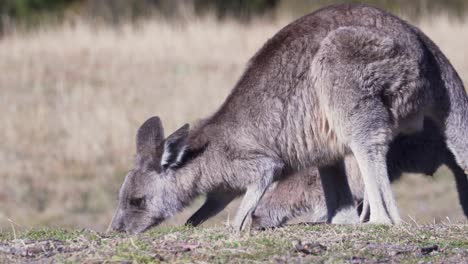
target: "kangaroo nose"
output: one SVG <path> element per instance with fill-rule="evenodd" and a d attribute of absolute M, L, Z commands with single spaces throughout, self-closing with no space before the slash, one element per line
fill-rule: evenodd
<path fill-rule="evenodd" d="M 117 209 L 114 214 L 112 218 L 111 222 L 108 228 L 108 231 L 124 232 L 125 231 L 125 227 L 123 219 L 121 210 L 119 209 Z"/>
<path fill-rule="evenodd" d="M 114 221 L 112 224 L 112 230 L 118 232 L 125 232 L 125 227 L 123 223 L 123 221 Z"/>
<path fill-rule="evenodd" d="M 124 232 L 125 230 L 124 224 L 121 222 L 116 223 L 112 224 L 112 230 L 118 232 Z"/>

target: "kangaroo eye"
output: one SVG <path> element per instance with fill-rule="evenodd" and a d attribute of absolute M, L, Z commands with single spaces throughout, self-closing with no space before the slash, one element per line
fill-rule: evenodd
<path fill-rule="evenodd" d="M 134 198 L 130 199 L 130 205 L 133 207 L 141 208 L 145 206 L 145 199 L 143 198 Z"/>

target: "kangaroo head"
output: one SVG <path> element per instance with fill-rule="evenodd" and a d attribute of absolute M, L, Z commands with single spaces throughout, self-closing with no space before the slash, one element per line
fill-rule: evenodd
<path fill-rule="evenodd" d="M 171 135 L 165 138 L 163 128 L 159 117 L 152 117 L 145 122 L 138 130 L 136 142 L 137 148 L 137 152 L 134 167 L 126 176 L 119 193 L 118 207 L 114 215 L 111 226 L 113 230 L 133 234 L 142 232 L 160 223 L 182 209 L 184 206 L 184 194 L 181 194 L 180 182 L 184 179 L 176 179 L 175 172 L 185 158 L 187 150 L 187 139 L 189 131 L 189 124 L 183 126 Z"/>

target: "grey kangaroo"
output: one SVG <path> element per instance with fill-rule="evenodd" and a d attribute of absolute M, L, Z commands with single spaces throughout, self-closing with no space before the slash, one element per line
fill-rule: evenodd
<path fill-rule="evenodd" d="M 255 229 L 273 227 L 277 227 L 298 216 L 307 215 L 307 220 L 313 222 L 329 221 L 327 209 L 327 198 L 324 192 L 319 171 L 315 166 L 280 179 L 267 190 L 258 205 L 253 215 L 252 227 Z M 391 182 L 400 178 L 403 173 L 422 173 L 431 176 L 442 164 L 448 166 L 454 174 L 459 198 L 464 214 L 468 217 L 468 179 L 445 144 L 443 135 L 439 133 L 437 128 L 432 121 L 426 119 L 423 131 L 410 135 L 398 135 L 390 145 L 387 157 L 388 174 Z M 222 210 L 236 197 L 242 193 L 234 192 L 227 190 L 220 190 L 208 194 L 205 202 L 200 209 L 191 216 L 187 223 L 194 226 L 199 225 Z M 364 198 L 364 187 L 359 169 L 355 159 L 351 155 L 344 158 L 344 164 L 336 168 L 335 175 L 330 175 L 332 179 L 345 173 L 356 204 L 360 204 L 364 211 L 362 215 L 363 221 L 367 216 L 366 207 L 362 205 Z M 331 198 L 340 199 L 332 196 Z"/>
<path fill-rule="evenodd" d="M 270 188 L 262 198 L 253 215 L 252 228 L 257 229 L 280 226 L 295 217 L 307 215 L 306 220 L 314 222 L 327 220 L 327 210 L 325 194 L 321 185 L 319 172 L 315 167 L 293 175 L 277 183 L 276 188 Z M 431 176 L 443 163 L 450 168 L 454 175 L 459 196 L 459 200 L 464 213 L 468 218 L 468 179 L 463 171 L 457 164 L 452 154 L 447 148 L 442 135 L 437 132 L 437 128 L 431 121 L 425 121 L 424 131 L 413 135 L 398 136 L 391 145 L 387 157 L 388 171 L 391 182 L 400 178 L 403 172 L 418 173 L 423 173 Z M 351 155 L 345 158 L 345 169 L 354 198 L 358 205 L 364 198 L 364 188 L 361 176 L 355 160 Z M 363 221 L 366 216 L 366 212 L 363 213 Z M 205 203 L 210 203 L 208 199 Z"/>
<path fill-rule="evenodd" d="M 191 129 L 185 125 L 166 138 L 158 117 L 149 118 L 140 128 L 137 134 L 137 153 L 134 167 L 127 175 L 120 190 L 118 207 L 114 215 L 112 226 L 114 230 L 138 233 L 158 224 L 181 210 L 199 195 L 222 189 L 239 190 L 245 194 L 234 220 L 234 228 L 243 230 L 264 193 L 276 178 L 313 166 L 320 168 L 332 168 L 347 155 L 353 153 L 361 172 L 370 207 L 370 223 L 400 223 L 400 218 L 387 173 L 386 155 L 390 143 L 399 133 L 413 133 L 422 130 L 424 117 L 433 120 L 444 136 L 448 147 L 464 170 L 468 169 L 468 141 L 465 136 L 468 126 L 468 99 L 461 80 L 447 59 L 432 41 L 416 28 L 386 12 L 369 6 L 348 4 L 327 7 L 297 20 L 278 32 L 250 60 L 245 71 L 223 104 L 214 114 Z M 343 193 L 343 212 L 348 207 L 355 211 L 350 188 L 338 183 L 330 185 L 330 193 Z M 356 212 L 352 217 L 357 223 L 359 219 Z M 347 181 L 345 176 L 335 180 Z"/>

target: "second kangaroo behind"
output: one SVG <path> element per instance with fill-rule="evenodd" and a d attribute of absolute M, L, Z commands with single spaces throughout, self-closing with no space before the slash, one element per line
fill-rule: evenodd
<path fill-rule="evenodd" d="M 446 139 L 447 145 L 463 169 L 468 169 L 468 141 L 465 136 L 468 128 L 468 99 L 461 80 L 449 62 L 432 41 L 416 28 L 402 20 L 382 10 L 363 5 L 337 5 L 322 9 L 299 19 L 282 29 L 263 46 L 250 61 L 245 71 L 219 110 L 190 130 L 187 124 L 166 138 L 159 118 L 151 118 L 139 129 L 137 137 L 137 155 L 133 170 L 126 177 L 119 193 L 119 203 L 111 226 L 116 230 L 137 233 L 156 225 L 181 210 L 199 195 L 222 189 L 238 190 L 246 193 L 233 223 L 237 229 L 243 229 L 247 218 L 251 216 L 264 193 L 275 179 L 291 172 L 313 166 L 322 167 L 333 166 L 347 155 L 353 153 L 361 172 L 371 211 L 370 223 L 399 223 L 400 219 L 387 172 L 386 156 L 390 142 L 400 133 L 413 133 L 422 129 L 424 117 L 433 120 Z M 342 188 L 331 184 L 332 192 L 341 192 L 352 198 L 349 188 Z"/>
<path fill-rule="evenodd" d="M 274 188 L 270 188 L 262 198 L 253 215 L 252 227 L 255 229 L 281 226 L 289 220 L 299 216 L 303 219 L 310 222 L 327 221 L 327 213 L 326 198 L 321 184 L 319 172 L 316 168 L 311 168 L 291 176 L 284 180 L 280 180 Z M 413 135 L 398 136 L 390 146 L 387 161 L 391 182 L 401 177 L 402 173 L 422 173 L 426 175 L 432 175 L 442 165 L 446 165 L 454 174 L 460 204 L 466 217 L 468 217 L 468 179 L 465 173 L 457 164 L 452 154 L 447 148 L 442 136 L 432 122 L 426 121 L 424 127 L 424 131 Z M 351 155 L 344 160 L 344 168 L 355 200 L 358 204 L 364 200 L 364 188 L 361 176 L 355 160 Z"/>

